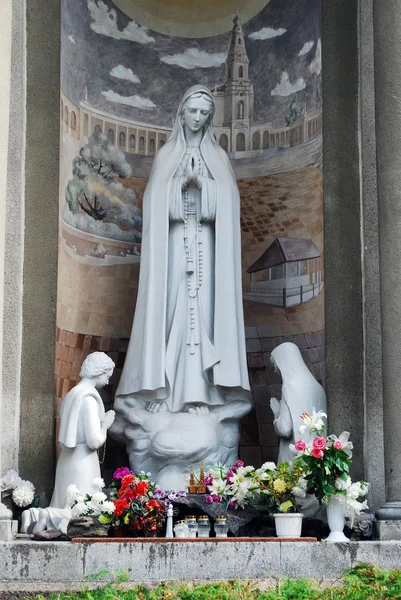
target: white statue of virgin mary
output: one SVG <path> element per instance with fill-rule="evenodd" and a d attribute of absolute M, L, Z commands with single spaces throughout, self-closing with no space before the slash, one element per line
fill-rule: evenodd
<path fill-rule="evenodd" d="M 130 342 L 115 402 L 117 417 L 111 433 L 125 441 L 133 468 L 152 472 L 153 478 L 172 488 L 196 460 L 205 459 L 207 463 L 230 462 L 237 458 L 239 435 L 239 419 L 251 409 L 243 322 L 239 192 L 227 154 L 215 141 L 212 126 L 214 103 L 211 92 L 203 86 L 198 85 L 189 89 L 182 98 L 171 137 L 156 155 L 143 200 L 143 233 L 138 297 Z"/>

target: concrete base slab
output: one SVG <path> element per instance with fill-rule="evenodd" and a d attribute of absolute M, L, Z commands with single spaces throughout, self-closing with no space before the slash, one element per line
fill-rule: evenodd
<path fill-rule="evenodd" d="M 379 520 L 374 523 L 375 529 L 375 538 L 380 541 L 390 541 L 392 540 L 397 541 L 401 541 L 401 520 Z"/>
<path fill-rule="evenodd" d="M 86 576 L 105 570 L 109 572 L 126 571 L 131 582 L 157 583 L 163 581 L 213 580 L 218 581 L 234 578 L 249 578 L 259 580 L 267 580 L 278 577 L 311 577 L 324 580 L 331 580 L 340 577 L 345 569 L 351 568 L 360 562 L 371 562 L 383 568 L 398 568 L 401 563 L 401 542 L 353 542 L 345 543 L 260 541 L 254 539 L 242 542 L 230 541 L 186 542 L 168 541 L 155 543 L 138 541 L 93 543 L 87 542 L 36 542 L 23 540 L 9 543 L 0 543 L 0 590 L 6 590 L 18 583 L 19 591 L 50 589 L 60 592 L 68 582 L 76 589 Z"/>
<path fill-rule="evenodd" d="M 18 530 L 18 521 L 6 519 L 0 521 L 0 542 L 12 542 L 15 538 L 15 536 Z"/>

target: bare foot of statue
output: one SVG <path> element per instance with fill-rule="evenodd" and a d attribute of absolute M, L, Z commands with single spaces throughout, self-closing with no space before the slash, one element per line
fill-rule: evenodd
<path fill-rule="evenodd" d="M 187 412 L 193 414 L 201 415 L 205 415 L 209 413 L 209 408 L 207 405 L 203 405 L 193 404 L 191 405 L 187 405 L 184 412 Z"/>
<path fill-rule="evenodd" d="M 147 403 L 145 407 L 148 412 L 155 413 L 160 412 L 164 412 L 168 411 L 168 407 L 166 403 L 163 401 L 151 401 Z"/>

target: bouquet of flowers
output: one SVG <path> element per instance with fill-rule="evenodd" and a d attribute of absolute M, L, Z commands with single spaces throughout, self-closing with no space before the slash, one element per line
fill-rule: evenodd
<path fill-rule="evenodd" d="M 6 473 L 0 480 L 0 491 L 3 496 L 11 495 L 12 500 L 17 507 L 24 508 L 31 506 L 37 506 L 39 502 L 39 496 L 35 494 L 35 487 L 29 480 L 22 480 L 16 471 L 9 469 Z"/>
<path fill-rule="evenodd" d="M 126 525 L 133 533 L 138 535 L 142 533 L 146 536 L 156 536 L 158 531 L 162 526 L 166 518 L 167 509 L 170 503 L 179 497 L 185 496 L 186 492 L 181 490 L 166 492 L 150 480 L 150 473 L 141 472 L 137 474 L 133 473 L 128 467 L 120 467 L 114 472 L 113 476 L 111 497 L 115 508 L 114 514 L 117 519 L 114 522 L 115 526 Z"/>
<path fill-rule="evenodd" d="M 274 507 L 277 512 L 288 513 L 298 513 L 300 508 L 296 498 L 305 498 L 307 486 L 307 482 L 304 478 L 305 472 L 304 468 L 299 462 L 295 464 L 291 464 L 284 462 L 277 466 L 272 462 L 272 468 L 266 470 L 262 473 L 258 474 L 258 478 L 260 487 L 260 494 L 268 497 L 273 503 Z"/>
<path fill-rule="evenodd" d="M 226 502 L 229 509 L 243 508 L 247 504 L 254 504 L 259 498 L 268 499 L 279 512 L 298 512 L 296 497 L 305 497 L 306 491 L 306 482 L 303 478 L 304 469 L 300 463 L 292 467 L 287 463 L 283 463 L 277 467 L 274 462 L 267 462 L 257 469 L 252 466 L 245 466 L 243 462 L 239 460 L 230 467 L 221 466 L 211 467 L 205 480 L 209 493 L 206 497 L 206 503 L 219 502 Z"/>
<path fill-rule="evenodd" d="M 310 443 L 300 440 L 290 447 L 296 455 L 294 464 L 303 466 L 307 472 L 305 476 L 307 493 L 314 494 L 321 504 L 322 500 L 326 502 L 334 495 L 343 496 L 345 505 L 345 514 L 352 519 L 363 510 L 368 508 L 366 501 L 359 503 L 358 498 L 365 496 L 370 486 L 364 481 L 352 483 L 349 473 L 352 462 L 352 454 L 353 444 L 349 440 L 349 432 L 343 431 L 339 437 L 333 435 L 325 436 L 325 424 L 323 420 L 327 416 L 323 411 L 313 412 L 312 416 L 306 413 L 301 416 L 303 423 L 299 430 L 302 435 L 308 432 L 310 436 L 314 436 Z"/>
<path fill-rule="evenodd" d="M 252 503 L 259 491 L 259 485 L 255 477 L 256 469 L 252 466 L 245 466 L 241 460 L 237 460 L 235 464 L 230 467 L 222 466 L 216 466 L 209 469 L 208 474 L 205 478 L 205 484 L 209 493 L 206 497 L 206 501 L 209 505 L 214 502 L 226 502 L 229 509 L 234 509 L 239 506 L 243 508 L 247 504 Z"/>
<path fill-rule="evenodd" d="M 95 491 L 92 495 L 88 494 L 82 495 L 76 485 L 72 485 L 68 486 L 66 494 L 67 498 L 67 504 L 71 509 L 71 514 L 72 518 L 87 515 L 91 515 L 97 517 L 100 523 L 104 525 L 111 525 L 115 509 L 114 503 L 108 500 L 106 494 L 102 490 L 105 484 L 102 478 L 95 478 L 91 484 Z"/>

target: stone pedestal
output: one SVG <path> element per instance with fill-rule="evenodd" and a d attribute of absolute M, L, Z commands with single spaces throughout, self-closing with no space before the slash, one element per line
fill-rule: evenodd
<path fill-rule="evenodd" d="M 399 456 L 399 450 L 401 446 L 401 419 L 399 401 L 401 394 L 401 379 L 399 374 L 401 365 L 401 296 L 400 291 L 401 269 L 401 146 L 399 140 L 399 132 L 401 125 L 401 42 L 399 34 L 401 26 L 401 7 L 399 2 L 375 0 L 373 17 L 374 27 L 377 169 L 379 232 L 380 273 L 380 287 L 382 314 L 383 411 L 385 466 L 386 504 L 376 512 L 377 519 L 384 522 L 378 526 L 379 539 L 400 539 L 401 515 L 401 462 Z"/>
<path fill-rule="evenodd" d="M 16 534 L 18 530 L 18 521 L 9 519 L 0 520 L 0 542 L 10 542 L 14 541 Z"/>
<path fill-rule="evenodd" d="M 374 538 L 381 541 L 401 541 L 401 520 L 397 519 L 398 520 L 379 520 L 375 522 L 374 527 Z"/>

